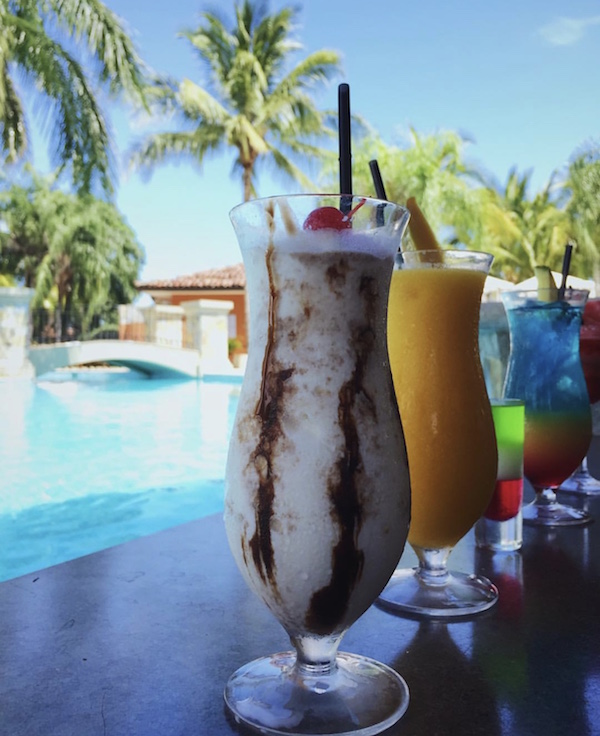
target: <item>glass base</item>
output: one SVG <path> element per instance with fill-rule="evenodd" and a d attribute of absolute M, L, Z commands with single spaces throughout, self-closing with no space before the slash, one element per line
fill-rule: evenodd
<path fill-rule="evenodd" d="M 585 460 L 579 467 L 567 480 L 563 482 L 559 488 L 560 491 L 579 495 L 590 496 L 596 496 L 600 497 L 600 481 L 590 475 Z"/>
<path fill-rule="evenodd" d="M 306 665 L 301 668 L 296 666 L 296 652 L 290 651 L 254 660 L 237 670 L 228 681 L 224 694 L 225 701 L 236 720 L 263 734 L 300 734 L 304 736 L 336 735 L 369 736 L 380 733 L 390 727 L 400 719 L 408 707 L 409 693 L 405 680 L 388 666 L 366 657 L 345 653 L 337 653 L 335 669 L 326 671 Z"/>
<path fill-rule="evenodd" d="M 523 507 L 522 511 L 523 519 L 523 523 L 530 526 L 544 526 L 548 527 L 565 526 L 578 526 L 587 524 L 592 521 L 592 517 L 584 511 L 559 503 L 555 499 L 555 494 L 552 493 L 554 500 L 547 501 L 543 500 L 542 494 L 537 494 L 538 497 L 531 503 Z"/>
<path fill-rule="evenodd" d="M 449 572 L 439 584 L 427 584 L 422 581 L 417 573 L 419 568 L 396 570 L 377 602 L 381 607 L 392 612 L 409 614 L 418 617 L 440 617 L 445 618 L 468 616 L 487 610 L 496 603 L 498 596 L 497 588 L 485 577 L 454 572 Z"/>
<path fill-rule="evenodd" d="M 503 521 L 497 521 L 482 517 L 475 523 L 475 539 L 477 548 L 487 549 L 493 552 L 510 552 L 518 550 L 522 547 L 522 514 L 520 508 L 518 514 L 513 518 Z"/>

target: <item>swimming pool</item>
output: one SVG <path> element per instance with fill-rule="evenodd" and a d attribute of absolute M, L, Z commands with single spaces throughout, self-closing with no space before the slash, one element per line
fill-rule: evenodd
<path fill-rule="evenodd" d="M 92 371 L 54 373 L 35 383 L 0 380 L 0 581 L 24 574 L 222 510 L 224 473 L 227 447 L 241 385 L 241 381 L 179 381 L 147 379 L 136 372 Z"/>

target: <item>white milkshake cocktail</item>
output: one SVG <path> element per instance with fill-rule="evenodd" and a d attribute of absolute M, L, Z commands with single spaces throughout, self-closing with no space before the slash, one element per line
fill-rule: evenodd
<path fill-rule="evenodd" d="M 230 679 L 224 696 L 231 710 L 249 725 L 270 733 L 376 733 L 400 718 L 408 702 L 405 683 L 387 667 L 368 659 L 335 652 L 343 633 L 372 604 L 389 579 L 403 551 L 410 517 L 410 491 L 405 446 L 388 364 L 386 340 L 386 308 L 393 261 L 408 215 L 402 207 L 354 196 L 345 216 L 331 204 L 340 198 L 301 195 L 253 201 L 234 209 L 231 216 L 244 257 L 250 306 L 250 347 L 247 367 L 230 444 L 227 467 L 225 522 L 231 550 L 249 586 L 266 604 L 288 632 L 296 651 L 264 658 L 243 667 Z M 323 682 L 331 693 L 323 697 Z M 316 676 L 321 692 L 314 690 Z"/>

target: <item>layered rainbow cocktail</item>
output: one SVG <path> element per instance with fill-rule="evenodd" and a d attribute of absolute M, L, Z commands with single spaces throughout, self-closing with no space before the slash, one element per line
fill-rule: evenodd
<path fill-rule="evenodd" d="M 548 525 L 583 523 L 581 512 L 557 504 L 553 491 L 570 475 L 586 455 L 591 437 L 591 416 L 589 399 L 579 353 L 579 335 L 583 310 L 588 292 L 567 290 L 564 299 L 550 301 L 550 296 L 541 290 L 533 292 L 513 291 L 502 294 L 508 317 L 511 340 L 511 351 L 505 386 L 505 397 L 523 399 L 525 403 L 524 473 L 536 490 L 538 497 L 535 503 L 524 508 L 524 522 Z M 562 509 L 568 509 L 568 519 L 561 520 Z"/>

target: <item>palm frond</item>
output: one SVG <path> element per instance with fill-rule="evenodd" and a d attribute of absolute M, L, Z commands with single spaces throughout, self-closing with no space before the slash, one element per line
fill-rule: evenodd
<path fill-rule="evenodd" d="M 2 147 L 8 163 L 14 163 L 24 155 L 27 149 L 28 143 L 27 127 L 21 102 L 16 91 L 9 73 L 8 65 L 4 63 L 0 69 L 0 121 Z"/>
<path fill-rule="evenodd" d="M 54 136 L 55 146 L 52 159 L 55 165 L 68 164 L 72 169 L 74 182 L 84 191 L 90 191 L 95 176 L 99 175 L 103 188 L 107 191 L 112 191 L 111 182 L 114 164 L 108 128 L 81 66 L 61 45 L 55 42 L 36 24 L 20 18 L 15 21 L 24 32 L 23 41 L 16 44 L 13 54 L 15 60 L 32 79 L 40 91 L 46 95 L 58 120 L 58 134 Z M 37 49 L 37 53 L 29 53 L 31 43 Z"/>
<path fill-rule="evenodd" d="M 245 116 L 239 115 L 229 120 L 226 129 L 227 142 L 231 145 L 239 148 L 241 161 L 244 163 L 250 159 L 258 155 L 265 154 L 268 150 L 268 145 L 266 141 Z"/>
<path fill-rule="evenodd" d="M 274 147 L 270 147 L 269 152 L 273 159 L 279 171 L 283 172 L 290 180 L 298 182 L 306 191 L 316 191 L 315 183 L 300 170 L 289 158 L 285 156 L 283 152 Z"/>
<path fill-rule="evenodd" d="M 286 99 L 280 99 L 276 105 L 269 102 L 256 123 L 257 127 L 266 131 L 270 131 L 282 139 L 290 142 L 296 139 L 313 136 L 317 138 L 327 137 L 327 129 L 321 112 L 316 109 L 309 96 L 299 93 L 293 97 Z"/>
<path fill-rule="evenodd" d="M 240 51 L 235 57 L 227 79 L 223 84 L 223 90 L 230 105 L 239 112 L 248 115 L 256 116 L 264 103 L 267 92 L 268 82 L 262 67 L 254 55 L 246 51 Z"/>
<path fill-rule="evenodd" d="M 230 115 L 226 109 L 208 92 L 204 89 L 188 79 L 184 79 L 180 85 L 177 97 L 180 107 L 185 117 L 191 121 L 198 122 L 210 125 L 224 125 Z"/>
<path fill-rule="evenodd" d="M 170 161 L 176 161 L 186 158 L 196 165 L 201 164 L 207 152 L 216 150 L 223 145 L 223 131 L 221 126 L 212 127 L 206 125 L 194 131 L 188 132 L 168 132 L 155 134 L 147 138 L 132 149 L 129 156 L 130 165 L 131 169 L 151 169 L 155 164 Z"/>
<path fill-rule="evenodd" d="M 285 141 L 286 148 L 305 159 L 312 159 L 323 160 L 330 155 L 337 163 L 338 157 L 338 152 L 331 150 L 303 141 L 296 139 L 292 141 Z"/>
<path fill-rule="evenodd" d="M 341 73 L 341 62 L 339 54 L 334 51 L 325 49 L 313 53 L 302 60 L 279 81 L 270 94 L 270 98 L 287 97 L 299 90 L 303 90 L 329 80 L 336 74 Z"/>
<path fill-rule="evenodd" d="M 192 46 L 198 53 L 201 59 L 207 63 L 218 85 L 227 79 L 237 50 L 237 45 L 234 38 L 226 29 L 222 20 L 212 13 L 206 12 L 202 14 L 205 24 L 197 29 L 183 31 L 180 36 L 187 39 Z"/>
<path fill-rule="evenodd" d="M 285 62 L 292 53 L 301 49 L 301 44 L 292 39 L 290 35 L 293 30 L 293 24 L 297 14 L 297 9 L 292 7 L 285 7 L 273 15 L 264 15 L 251 31 L 252 45 L 252 51 L 262 67 L 271 87 L 271 82 L 279 73 Z"/>
<path fill-rule="evenodd" d="M 89 50 L 100 65 L 99 79 L 103 83 L 107 83 L 109 90 L 114 94 L 123 91 L 131 98 L 146 106 L 145 93 L 148 73 L 121 21 L 106 5 L 98 0 L 46 0 L 48 7 L 52 9 L 55 23 L 68 35 L 73 36 L 76 40 L 85 39 Z"/>

